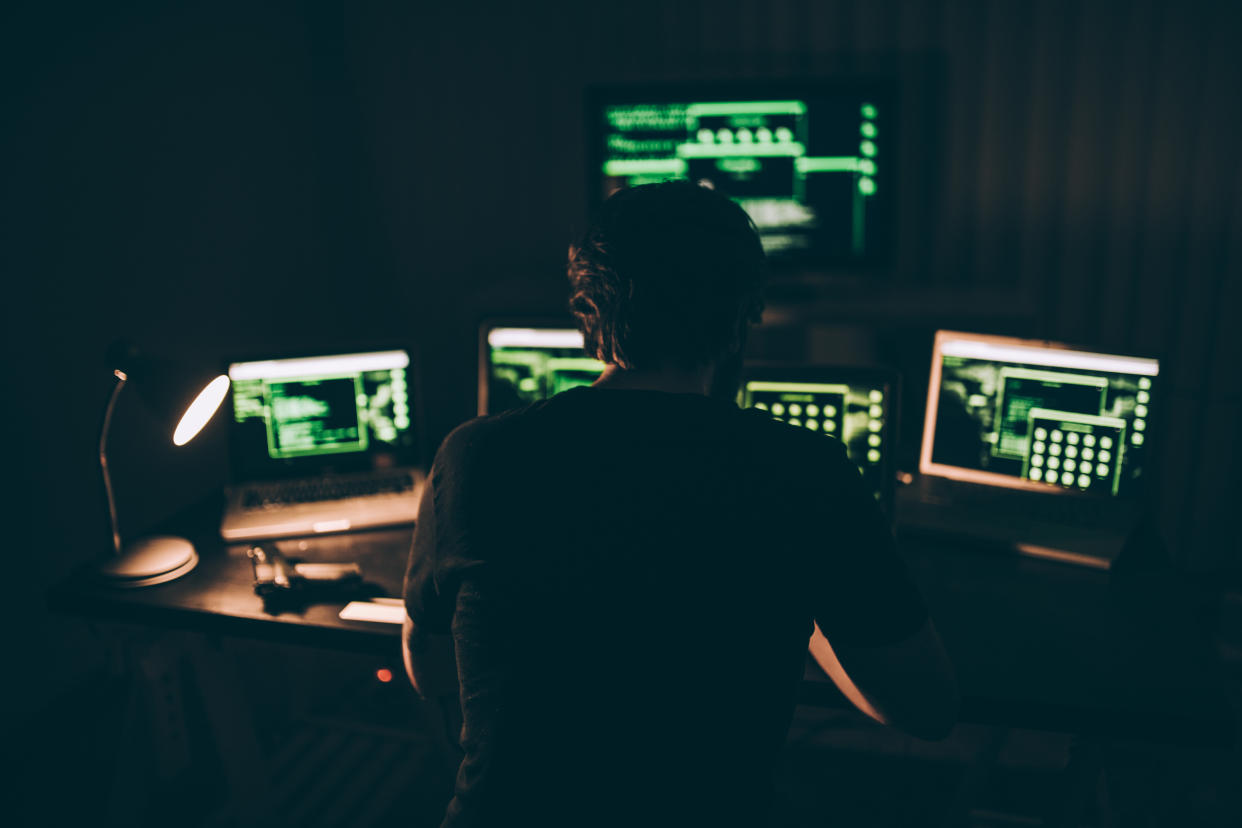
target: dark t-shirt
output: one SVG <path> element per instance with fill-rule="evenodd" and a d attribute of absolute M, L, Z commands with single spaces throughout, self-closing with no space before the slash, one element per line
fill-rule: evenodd
<path fill-rule="evenodd" d="M 897 555 L 890 530 L 840 442 L 701 395 L 581 388 L 513 412 L 468 422 L 449 435 L 437 454 L 425 493 L 406 580 L 406 607 L 417 628 L 454 637 L 460 681 L 465 755 L 444 825 L 452 826 L 762 825 L 771 799 L 770 774 L 788 727 L 814 618 L 830 640 L 856 646 L 896 642 L 919 629 L 927 614 Z"/>

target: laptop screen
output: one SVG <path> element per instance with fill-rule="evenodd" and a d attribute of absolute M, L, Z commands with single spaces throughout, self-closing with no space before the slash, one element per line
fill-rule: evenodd
<path fill-rule="evenodd" d="M 298 357 L 231 363 L 227 370 L 232 382 L 230 446 L 234 477 L 241 481 L 337 471 L 355 471 L 410 465 L 414 460 L 414 436 L 408 379 L 410 357 L 404 349 L 358 353 Z"/>
<path fill-rule="evenodd" d="M 480 415 L 494 414 L 548 398 L 570 388 L 593 383 L 604 369 L 604 363 L 587 356 L 583 350 L 583 335 L 574 328 L 485 326 L 481 350 L 478 411 Z"/>
<path fill-rule="evenodd" d="M 848 455 L 857 465 L 868 487 L 886 507 L 890 505 L 895 474 L 892 412 L 896 411 L 897 380 L 893 372 L 849 367 L 814 366 L 747 366 L 740 391 L 740 406 L 767 411 L 772 416 L 789 424 L 838 439 L 844 444 Z"/>
<path fill-rule="evenodd" d="M 939 331 L 934 345 L 920 466 L 921 473 L 978 483 L 1043 491 L 1071 491 L 1112 496 L 1128 496 L 1137 490 L 1150 449 L 1147 438 L 1159 361 L 1152 359 L 1092 353 L 1046 342 Z"/>

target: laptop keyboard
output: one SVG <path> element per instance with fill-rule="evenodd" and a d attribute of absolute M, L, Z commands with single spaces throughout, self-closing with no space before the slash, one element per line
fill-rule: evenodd
<path fill-rule="evenodd" d="M 980 487 L 970 487 L 954 492 L 953 506 L 969 508 L 982 514 L 1007 515 L 1017 522 L 1036 522 L 1040 523 L 1089 526 L 1100 523 L 1101 517 L 1117 507 L 1106 498 L 1034 493 L 1023 493 Z"/>
<path fill-rule="evenodd" d="M 245 509 L 256 509 L 354 498 L 386 494 L 400 494 L 413 489 L 414 481 L 410 474 L 404 473 L 386 476 L 348 479 L 326 479 L 304 480 L 255 488 L 246 492 L 241 501 Z"/>

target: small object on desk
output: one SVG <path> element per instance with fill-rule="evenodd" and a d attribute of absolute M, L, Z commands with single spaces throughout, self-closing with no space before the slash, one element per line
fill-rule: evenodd
<path fill-rule="evenodd" d="M 373 601 L 355 601 L 348 604 L 339 612 L 339 617 L 345 620 L 364 621 L 393 624 L 400 624 L 404 622 L 405 616 L 404 604 L 398 599 L 386 599 L 380 598 Z"/>
<path fill-rule="evenodd" d="M 353 578 L 361 578 L 361 570 L 357 563 L 297 563 L 292 566 L 295 573 L 300 577 L 308 581 L 335 581 Z"/>
<path fill-rule="evenodd" d="M 361 568 L 355 563 L 291 563 L 272 545 L 253 545 L 246 552 L 252 563 L 256 593 L 263 597 L 295 590 L 302 586 L 338 584 L 355 584 L 361 581 Z"/>

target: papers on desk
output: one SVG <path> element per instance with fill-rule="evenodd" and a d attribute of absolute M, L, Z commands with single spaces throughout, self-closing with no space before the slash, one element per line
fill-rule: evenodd
<path fill-rule="evenodd" d="M 399 599 L 379 598 L 372 601 L 357 601 L 351 602 L 344 607 L 339 614 L 340 618 L 346 620 L 362 621 L 391 624 L 402 624 L 405 617 L 404 603 Z"/>

